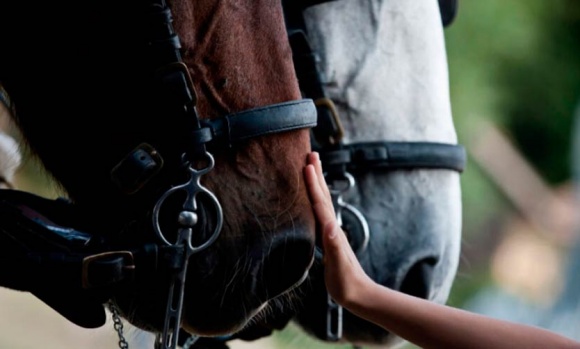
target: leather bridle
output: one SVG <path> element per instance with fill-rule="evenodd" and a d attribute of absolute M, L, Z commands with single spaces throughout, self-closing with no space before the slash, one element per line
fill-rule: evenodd
<path fill-rule="evenodd" d="M 230 147 L 253 138 L 294 130 L 314 127 L 317 122 L 316 109 L 311 99 L 292 101 L 251 109 L 210 120 L 201 118 L 196 108 L 197 98 L 189 71 L 180 54 L 180 41 L 172 26 L 172 13 L 164 0 L 151 0 L 142 5 L 144 29 L 147 34 L 146 42 L 154 67 L 157 86 L 178 117 L 189 121 L 190 129 L 182 130 L 186 143 L 183 150 L 181 166 L 189 178 L 185 183 L 172 186 L 161 195 L 152 209 L 150 222 L 157 240 L 138 246 L 125 246 L 114 237 L 110 239 L 86 233 L 83 227 L 88 226 L 89 213 L 80 211 L 74 204 L 62 199 L 52 200 L 16 190 L 0 190 L 0 240 L 2 247 L 10 249 L 9 259 L 27 266 L 40 281 L 30 280 L 28 285 L 17 285 L 34 294 L 71 321 L 83 327 L 98 327 L 104 323 L 104 318 L 87 319 L 66 305 L 67 299 L 62 299 L 43 289 L 50 275 L 63 283 L 58 289 L 69 289 L 61 297 L 71 294 L 93 305 L 102 304 L 115 295 L 118 289 L 161 268 L 168 270 L 171 274 L 163 333 L 157 338 L 156 348 L 177 348 L 188 260 L 190 256 L 210 246 L 219 236 L 223 221 L 223 215 L 219 199 L 199 181 L 213 169 L 214 159 L 208 147 L 215 145 Z M 140 191 L 156 176 L 164 165 L 163 154 L 149 144 L 143 143 L 128 154 L 111 171 L 111 180 L 124 192 L 130 195 Z M 179 211 L 177 238 L 173 241 L 167 236 L 175 236 L 174 231 L 168 234 L 160 224 L 160 213 L 168 198 L 181 191 L 186 197 Z M 211 213 L 212 232 L 199 244 L 193 244 L 192 236 L 203 209 Z M 0 101 L 15 113 L 16 106 L 11 104 L 7 94 L 2 90 Z M 4 279 L 0 283 L 11 285 L 17 281 Z"/>
<path fill-rule="evenodd" d="M 343 144 L 340 119 L 332 101 L 326 96 L 316 62 L 316 56 L 309 44 L 302 16 L 303 10 L 310 6 L 332 0 L 284 0 L 289 35 L 294 54 L 295 65 L 305 99 L 253 109 L 211 120 L 203 119 L 197 113 L 195 92 L 188 69 L 181 59 L 179 38 L 173 29 L 171 12 L 164 0 L 153 0 L 143 7 L 151 36 L 147 42 L 158 63 L 156 76 L 161 89 L 169 92 L 192 126 L 187 132 L 188 145 L 183 154 L 183 168 L 191 175 L 189 180 L 164 192 L 154 206 L 151 223 L 158 239 L 144 245 L 119 248 L 118 243 L 83 231 L 90 217 L 87 212 L 80 212 L 74 204 L 62 199 L 52 200 L 15 190 L 0 190 L 0 240 L 9 251 L 7 262 L 26 264 L 41 281 L 32 281 L 29 290 L 72 322 L 83 327 L 100 327 L 105 320 L 80 318 L 66 306 L 67 296 L 71 294 L 85 302 L 99 306 L 115 294 L 117 289 L 140 278 L 145 278 L 149 271 L 167 267 L 172 273 L 164 330 L 156 344 L 157 348 L 176 348 L 178 341 L 178 333 L 188 257 L 211 245 L 218 237 L 223 219 L 219 199 L 199 182 L 200 177 L 210 172 L 213 166 L 213 157 L 207 147 L 213 144 L 232 145 L 255 137 L 304 128 L 312 128 L 312 148 L 320 152 L 329 184 L 347 183 L 332 193 L 339 219 L 351 216 L 344 224 L 359 225 L 368 232 L 364 216 L 355 208 L 342 201 L 342 193 L 354 184 L 351 173 L 381 168 L 391 170 L 421 168 L 446 169 L 461 172 L 465 165 L 465 151 L 460 145 L 423 142 L 380 142 Z M 163 157 L 150 145 L 142 144 L 126 156 L 111 172 L 112 181 L 128 194 L 140 191 L 163 168 Z M 158 214 L 166 199 L 179 190 L 185 191 L 187 198 L 180 213 L 178 239 L 174 242 L 169 241 L 158 222 Z M 191 245 L 192 228 L 197 224 L 197 213 L 207 201 L 197 200 L 197 195 L 205 195 L 215 214 L 213 232 L 202 244 Z M 338 340 L 341 336 L 341 310 L 329 297 L 328 314 L 328 340 Z M 60 299 L 42 290 L 48 273 L 63 281 L 60 290 L 71 289 L 71 293 L 64 292 Z M 455 0 L 451 6 L 442 7 L 442 23 L 447 26 L 453 19 L 457 8 Z M 4 91 L 0 89 L 0 100 L 13 114 L 17 110 Z M 363 235 L 353 247 L 361 254 L 367 240 Z M 181 291 L 174 293 L 174 287 L 180 287 Z M 5 285 L 13 280 L 0 280 Z M 171 299 L 175 293 L 179 299 Z"/>
<path fill-rule="evenodd" d="M 318 67 L 317 57 L 309 42 L 303 13 L 308 7 L 336 0 L 282 0 L 287 28 L 297 76 L 303 95 L 314 100 L 318 117 L 317 126 L 311 129 L 311 141 L 312 149 L 320 153 L 326 180 L 329 186 L 338 221 L 347 233 L 352 247 L 359 256 L 364 252 L 370 239 L 370 231 L 364 215 L 355 207 L 345 202 L 342 196 L 355 185 L 355 178 L 351 173 L 358 174 L 373 171 L 388 170 L 436 169 L 463 172 L 466 164 L 466 153 L 463 145 L 433 142 L 399 142 L 395 141 L 343 143 L 344 133 L 340 118 L 333 101 L 326 94 L 322 77 Z M 342 336 L 342 308 L 327 296 L 327 324 L 326 341 L 339 341 Z M 253 340 L 271 333 L 267 330 L 249 328 L 242 333 L 220 338 L 204 338 L 203 348 L 226 348 L 225 342 L 237 338 Z M 441 15 L 442 25 L 446 27 L 452 23 L 457 13 L 458 0 L 438 0 Z M 317 247 L 316 254 L 317 258 L 322 258 L 322 251 Z M 194 344 L 187 348 L 196 348 Z"/>
<path fill-rule="evenodd" d="M 333 101 L 326 94 L 322 77 L 317 63 L 318 59 L 309 42 L 303 12 L 309 7 L 337 0 L 282 0 L 287 28 L 297 76 L 303 95 L 315 101 L 318 118 L 318 125 L 311 129 L 311 141 L 312 149 L 320 153 L 327 182 L 329 186 L 338 221 L 347 233 L 352 247 L 358 255 L 364 253 L 370 238 L 370 230 L 364 216 L 357 208 L 343 201 L 343 195 L 354 186 L 356 181 L 353 175 L 372 171 L 425 169 L 448 170 L 463 173 L 466 163 L 466 153 L 463 145 L 433 142 L 405 142 L 391 141 L 344 143 L 343 139 L 344 133 L 340 118 Z M 327 296 L 327 321 L 326 341 L 339 341 L 342 336 L 342 308 Z M 237 338 L 251 340 L 270 334 L 268 330 L 257 329 L 253 334 L 251 327 L 243 333 L 216 339 L 206 338 L 202 348 L 226 348 L 224 342 Z M 458 0 L 438 0 L 442 23 L 445 28 L 452 23 L 457 13 Z M 316 254 L 317 258 L 322 258 L 322 251 L 317 247 Z"/>

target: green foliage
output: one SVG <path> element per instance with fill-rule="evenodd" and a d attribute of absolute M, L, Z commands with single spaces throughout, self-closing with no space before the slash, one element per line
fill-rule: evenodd
<path fill-rule="evenodd" d="M 539 49 L 529 53 L 533 56 L 522 59 L 508 59 L 504 61 L 503 75 L 500 83 L 507 87 L 504 96 L 503 106 L 506 112 L 506 124 L 512 132 L 515 139 L 529 159 L 550 183 L 560 183 L 570 178 L 570 150 L 574 110 L 580 98 L 580 17 L 570 17 L 568 11 L 580 11 L 580 2 L 558 1 L 554 2 L 543 2 L 545 9 L 536 15 L 541 21 L 541 32 L 538 36 Z"/>
<path fill-rule="evenodd" d="M 570 147 L 572 140 L 573 113 L 580 98 L 580 2 L 572 0 L 557 0 L 549 1 L 535 0 L 515 1 L 487 0 L 483 1 L 461 1 L 457 20 L 445 31 L 449 63 L 451 100 L 459 141 L 470 149 L 470 143 L 479 130 L 477 121 L 484 120 L 494 122 L 507 132 L 517 147 L 545 179 L 554 185 L 570 179 Z M 467 171 L 462 175 L 464 237 L 476 234 L 484 223 L 507 207 L 507 201 L 477 164 L 470 160 Z"/>

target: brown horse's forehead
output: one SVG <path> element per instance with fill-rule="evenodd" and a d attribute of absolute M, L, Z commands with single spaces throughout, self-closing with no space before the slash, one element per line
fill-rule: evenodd
<path fill-rule="evenodd" d="M 192 6 L 192 1 L 182 0 L 172 4 L 175 14 L 175 27 L 180 36 L 184 60 L 191 71 L 199 98 L 198 107 L 203 117 L 214 117 L 252 108 L 301 98 L 292 62 L 292 53 L 289 46 L 280 4 L 270 0 L 240 1 L 221 1 L 205 0 L 196 2 Z M 276 45 L 265 48 L 264 43 L 276 41 Z M 191 23 L 197 23 L 195 30 L 191 27 Z"/>

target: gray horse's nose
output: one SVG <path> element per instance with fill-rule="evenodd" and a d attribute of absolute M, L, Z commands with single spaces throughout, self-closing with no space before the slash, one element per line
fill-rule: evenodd
<path fill-rule="evenodd" d="M 313 240 L 306 237 L 297 236 L 287 237 L 281 236 L 276 238 L 271 247 L 265 254 L 261 269 L 260 282 L 256 284 L 255 293 L 265 300 L 274 298 L 296 286 L 304 280 L 312 263 L 314 254 L 314 244 Z"/>
<path fill-rule="evenodd" d="M 418 261 L 410 267 L 400 286 L 400 291 L 413 296 L 426 299 L 429 297 L 430 287 L 432 284 L 434 270 L 437 260 L 435 257 L 428 257 Z"/>

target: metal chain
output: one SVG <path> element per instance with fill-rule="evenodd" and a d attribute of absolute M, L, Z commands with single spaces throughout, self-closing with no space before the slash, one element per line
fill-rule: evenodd
<path fill-rule="evenodd" d="M 112 315 L 113 326 L 118 335 L 119 340 L 118 343 L 120 349 L 128 349 L 129 345 L 124 336 L 123 331 L 123 325 L 119 310 L 115 304 L 111 301 L 108 302 L 109 309 Z"/>

